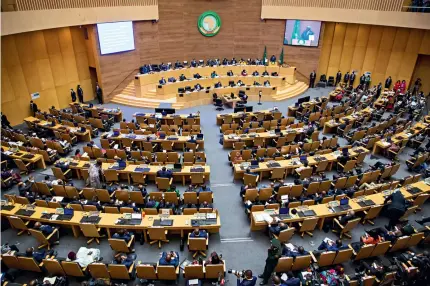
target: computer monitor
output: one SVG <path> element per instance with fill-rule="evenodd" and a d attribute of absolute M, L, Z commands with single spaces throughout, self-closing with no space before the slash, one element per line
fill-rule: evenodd
<path fill-rule="evenodd" d="M 64 208 L 64 215 L 69 215 L 73 216 L 74 213 L 74 209 L 72 208 Z"/>
<path fill-rule="evenodd" d="M 348 205 L 349 199 L 347 198 L 342 198 L 340 201 L 340 205 Z"/>
<path fill-rule="evenodd" d="M 185 89 L 187 91 L 191 91 L 191 86 L 186 86 Z"/>
<path fill-rule="evenodd" d="M 348 153 L 348 148 L 342 148 L 342 152 L 344 153 Z"/>
<path fill-rule="evenodd" d="M 307 160 L 307 156 L 300 156 L 300 161 L 306 161 Z"/>
<path fill-rule="evenodd" d="M 301 103 L 297 102 L 295 103 L 295 107 L 299 107 L 299 104 Z"/>
<path fill-rule="evenodd" d="M 119 167 L 124 168 L 126 167 L 126 161 L 122 160 L 119 160 L 118 163 Z"/>
<path fill-rule="evenodd" d="M 310 100 L 310 96 L 308 96 L 298 99 L 298 103 L 301 104 L 301 103 L 308 102 Z"/>
<path fill-rule="evenodd" d="M 202 140 L 204 136 L 202 135 L 204 134 L 199 133 L 198 135 L 197 133 L 196 139 L 198 140 Z"/>
<path fill-rule="evenodd" d="M 285 214 L 289 214 L 289 208 L 287 207 L 283 208 L 281 208 L 279 209 L 279 213 L 280 215 Z"/>
<path fill-rule="evenodd" d="M 174 165 L 174 169 L 182 169 L 182 164 L 178 163 L 175 163 Z"/>
<path fill-rule="evenodd" d="M 258 160 L 251 160 L 251 165 L 254 166 L 258 166 L 259 164 Z"/>
<path fill-rule="evenodd" d="M 163 111 L 167 114 L 175 114 L 175 109 L 173 108 L 155 108 L 155 113 L 162 113 Z"/>
<path fill-rule="evenodd" d="M 166 134 L 164 133 L 160 133 L 159 136 L 160 139 L 165 139 L 166 138 Z"/>
<path fill-rule="evenodd" d="M 114 136 L 119 136 L 120 132 L 116 130 L 114 130 L 113 133 Z"/>
<path fill-rule="evenodd" d="M 245 111 L 245 107 L 235 107 L 234 109 L 234 113 L 241 112 Z"/>
<path fill-rule="evenodd" d="M 275 129 L 275 133 L 280 133 L 281 131 L 281 129 Z"/>
<path fill-rule="evenodd" d="M 253 110 L 253 106 L 246 106 L 245 108 L 246 112 L 252 112 Z"/>

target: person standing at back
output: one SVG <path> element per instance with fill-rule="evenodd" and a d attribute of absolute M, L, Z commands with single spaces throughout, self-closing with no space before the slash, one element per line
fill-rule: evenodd
<path fill-rule="evenodd" d="M 30 104 L 30 108 L 33 113 L 33 116 L 35 116 L 37 111 L 38 111 L 38 107 L 36 103 L 34 103 L 31 99 Z"/>
<path fill-rule="evenodd" d="M 76 93 L 71 87 L 70 93 L 72 102 L 76 102 L 77 96 L 76 98 Z"/>
<path fill-rule="evenodd" d="M 407 206 L 407 202 L 405 198 L 401 192 L 400 191 L 396 191 L 390 195 L 385 199 L 384 204 L 384 205 L 391 201 L 391 202 L 386 208 L 386 213 L 389 219 L 389 223 L 386 227 L 387 230 L 390 230 L 396 226 L 400 219 L 404 214 L 406 212 Z"/>
<path fill-rule="evenodd" d="M 85 102 L 84 101 L 83 95 L 83 91 L 80 85 L 77 86 L 77 91 L 80 104 L 81 103 Z"/>
<path fill-rule="evenodd" d="M 96 84 L 96 96 L 98 100 L 99 104 L 103 104 L 103 99 L 102 90 L 97 81 Z"/>
<path fill-rule="evenodd" d="M 316 76 L 315 69 L 312 73 L 311 71 L 310 77 L 310 81 L 309 86 L 310 88 L 314 88 L 314 85 Z"/>

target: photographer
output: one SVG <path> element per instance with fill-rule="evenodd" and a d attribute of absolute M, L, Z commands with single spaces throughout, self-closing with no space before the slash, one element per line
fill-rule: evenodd
<path fill-rule="evenodd" d="M 263 281 L 259 283 L 261 284 L 259 285 L 264 285 L 268 283 L 268 281 L 275 269 L 279 259 L 281 257 L 282 251 L 281 245 L 278 239 L 272 239 L 270 248 L 268 250 L 268 257 L 266 258 L 266 262 L 263 274 L 259 275 L 258 277 L 263 279 Z"/>
<path fill-rule="evenodd" d="M 252 271 L 250 270 L 246 270 L 244 274 L 244 276 L 241 281 L 240 278 L 241 278 L 241 274 L 240 272 L 236 272 L 235 274 L 237 277 L 237 286 L 254 286 L 256 285 L 257 277 L 252 275 Z"/>

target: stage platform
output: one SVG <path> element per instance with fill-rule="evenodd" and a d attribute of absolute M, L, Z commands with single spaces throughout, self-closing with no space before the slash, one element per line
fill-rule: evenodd
<path fill-rule="evenodd" d="M 135 76 L 122 91 L 112 97 L 111 102 L 117 103 L 125 105 L 146 108 L 155 108 L 169 104 L 172 108 L 181 109 L 213 103 L 212 98 L 214 92 L 220 97 L 227 94 L 233 93 L 237 95 L 240 91 L 244 91 L 248 96 L 250 101 L 258 101 L 258 94 L 261 90 L 262 94 L 261 101 L 279 101 L 298 96 L 305 92 L 308 88 L 308 84 L 295 80 L 295 67 L 263 66 L 257 66 L 242 65 L 238 66 L 227 66 L 188 68 Z M 167 79 L 171 77 L 179 78 L 181 74 L 185 75 L 188 80 L 160 85 L 158 83 L 161 78 Z M 200 84 L 203 90 L 187 92 L 183 90 L 189 87 L 193 89 L 196 84 Z M 242 70 L 246 70 L 249 75 L 255 71 L 259 72 L 259 76 L 254 76 L 250 75 L 246 76 L 241 75 Z M 242 86 L 228 86 L 232 80 L 236 84 L 240 80 L 246 85 Z M 214 71 L 219 75 L 211 79 L 210 74 Z M 218 88 L 214 88 L 214 83 L 219 83 L 224 87 Z M 228 71 L 233 71 L 234 75 L 230 77 L 226 75 Z M 192 78 L 197 73 L 203 78 L 197 79 Z M 264 71 L 270 72 L 268 76 L 261 76 Z M 270 81 L 270 86 L 264 86 L 264 81 Z M 254 85 L 257 83 L 261 85 Z"/>

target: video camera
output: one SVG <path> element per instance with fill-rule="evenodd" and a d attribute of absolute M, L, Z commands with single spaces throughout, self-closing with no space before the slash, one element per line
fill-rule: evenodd
<path fill-rule="evenodd" d="M 227 272 L 231 274 L 233 274 L 239 277 L 244 278 L 245 278 L 245 270 L 242 270 L 238 271 L 240 270 L 229 269 Z"/>

